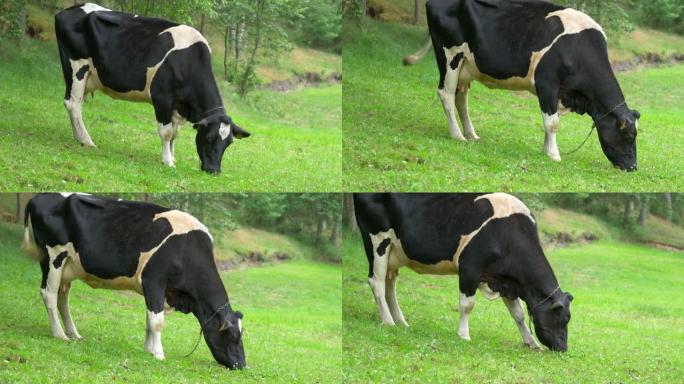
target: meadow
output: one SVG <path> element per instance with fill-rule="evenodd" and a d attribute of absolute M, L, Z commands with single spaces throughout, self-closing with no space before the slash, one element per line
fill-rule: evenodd
<path fill-rule="evenodd" d="M 462 143 L 450 138 L 447 122 L 437 95 L 438 73 L 432 51 L 414 67 L 402 67 L 401 60 L 404 55 L 415 52 L 426 39 L 426 27 L 370 20 L 359 22 L 348 22 L 345 26 L 343 60 L 345 69 L 343 103 L 343 169 L 345 190 L 458 191 L 594 191 L 669 191 L 681 189 L 684 184 L 684 158 L 678 154 L 684 153 L 684 132 L 681 127 L 684 116 L 683 64 L 631 70 L 617 75 L 630 107 L 641 112 L 638 141 L 639 172 L 627 174 L 614 169 L 602 153 L 596 132 L 584 147 L 574 154 L 566 154 L 580 145 L 590 131 L 592 123 L 590 117 L 570 114 L 562 118 L 557 141 L 564 161 L 552 162 L 542 150 L 544 139 L 542 121 L 537 99 L 530 94 L 488 89 L 474 82 L 470 94 L 470 115 L 481 140 L 476 143 Z M 666 52 L 684 51 L 684 39 L 667 40 Z M 621 58 L 634 44 L 620 43 L 627 48 L 613 55 Z M 651 45 L 659 42 L 657 38 L 646 41 Z"/>
<path fill-rule="evenodd" d="M 339 382 L 341 371 L 341 271 L 339 266 L 303 260 L 230 271 L 221 273 L 233 307 L 244 313 L 244 343 L 248 367 L 240 371 L 230 371 L 213 360 L 204 340 L 190 357 L 183 357 L 192 350 L 200 331 L 195 316 L 177 313 L 167 314 L 162 339 L 166 360 L 158 361 L 144 351 L 145 325 L 145 305 L 142 296 L 132 293 L 93 289 L 81 282 L 73 282 L 70 299 L 72 316 L 84 340 L 76 342 L 64 342 L 51 337 L 45 309 L 39 294 L 40 270 L 38 265 L 19 250 L 21 232 L 18 226 L 0 223 L 0 268 L 4 277 L 0 285 L 0 305 L 5 309 L 0 314 L 0 383 L 72 382 L 77 383 L 147 382 L 174 383 L 220 382 L 243 383 L 273 382 L 292 383 Z"/>
<path fill-rule="evenodd" d="M 367 280 L 367 263 L 359 235 L 348 232 L 345 236 L 343 255 L 343 320 L 344 382 L 353 383 L 371 382 L 398 383 L 632 383 L 680 383 L 684 374 L 684 319 L 684 304 L 681 300 L 681 277 L 684 272 L 684 257 L 680 254 L 617 241 L 603 241 L 547 251 L 547 256 L 563 289 L 574 294 L 568 333 L 568 353 L 531 350 L 523 345 L 518 329 L 501 300 L 487 301 L 479 292 L 470 320 L 471 342 L 462 341 L 456 334 L 458 326 L 458 281 L 456 276 L 439 276 L 419 275 L 407 269 L 402 270 L 397 285 L 398 300 L 410 326 L 382 326 Z"/>
<path fill-rule="evenodd" d="M 323 83 L 316 87 L 299 87 L 286 92 L 278 92 L 263 87 L 242 98 L 237 96 L 231 86 L 217 74 L 217 78 L 228 114 L 242 127 L 253 134 L 250 138 L 235 141 L 224 155 L 221 175 L 214 177 L 199 171 L 199 159 L 195 147 L 195 131 L 188 122 L 182 128 L 176 141 L 176 168 L 164 167 L 161 161 L 161 146 L 152 105 L 115 100 L 100 92 L 88 97 L 83 107 L 84 123 L 98 148 L 83 148 L 73 137 L 69 119 L 63 104 L 64 86 L 55 42 L 24 38 L 20 44 L 0 40 L 0 112 L 3 117 L 0 127 L 0 190 L 7 191 L 166 191 L 332 191 L 341 189 L 341 84 Z M 340 64 L 340 56 L 308 53 L 300 48 L 300 57 L 286 60 L 275 68 L 271 76 L 277 78 L 293 71 L 323 70 Z M 215 56 L 214 66 L 222 65 Z"/>

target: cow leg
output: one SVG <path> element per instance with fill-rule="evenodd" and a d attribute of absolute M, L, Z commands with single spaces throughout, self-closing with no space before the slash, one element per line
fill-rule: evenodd
<path fill-rule="evenodd" d="M 455 58 L 464 56 L 461 52 L 455 57 L 447 50 L 442 48 L 440 44 L 435 44 L 435 51 L 437 56 L 437 60 L 440 72 L 440 81 L 437 93 L 442 103 L 445 115 L 449 124 L 451 136 L 456 139 L 462 141 L 467 141 L 463 135 L 456 121 L 455 101 L 455 97 L 457 90 L 458 82 L 458 78 L 462 64 L 462 60 Z"/>
<path fill-rule="evenodd" d="M 171 156 L 174 163 L 176 162 L 175 155 L 175 140 L 181 127 L 185 120 L 174 110 L 172 117 L 172 136 L 170 142 L 170 146 Z"/>
<path fill-rule="evenodd" d="M 391 314 L 393 319 L 396 324 L 402 324 L 408 326 L 406 321 L 400 308 L 396 295 L 396 284 L 398 276 L 398 270 L 393 271 L 388 271 L 386 282 L 386 291 L 385 295 L 389 308 Z"/>
<path fill-rule="evenodd" d="M 456 105 L 459 115 L 462 124 L 465 132 L 465 136 L 471 141 L 476 141 L 480 139 L 476 133 L 468 112 L 468 96 L 470 84 L 459 84 L 458 91 L 456 95 Z"/>
<path fill-rule="evenodd" d="M 524 343 L 531 348 L 536 349 L 542 348 L 540 346 L 534 338 L 531 333 L 525 322 L 525 318 L 523 309 L 520 302 L 519 298 L 512 300 L 502 296 L 504 302 L 520 331 Z"/>
<path fill-rule="evenodd" d="M 175 138 L 177 134 L 177 130 L 172 123 L 165 124 L 158 122 L 159 131 L 159 135 L 161 139 L 162 145 L 162 162 L 166 165 L 170 167 L 175 167 L 175 160 L 173 154 L 172 147 L 172 143 Z"/>
<path fill-rule="evenodd" d="M 373 246 L 373 276 L 369 278 L 369 284 L 373 292 L 377 307 L 383 323 L 389 325 L 396 325 L 390 312 L 388 304 L 386 300 L 386 282 L 388 266 L 390 239 L 385 237 L 371 235 L 371 239 Z"/>
<path fill-rule="evenodd" d="M 82 117 L 82 107 L 86 91 L 86 87 L 88 76 L 88 65 L 84 64 L 72 75 L 70 91 L 65 97 L 64 104 L 69 114 L 71 122 L 74 138 L 80 142 L 84 146 L 95 147 L 95 146 L 85 127 Z"/>
<path fill-rule="evenodd" d="M 48 248 L 47 268 L 43 267 L 44 277 L 40 292 L 43 299 L 51 326 L 51 330 L 54 337 L 64 340 L 69 340 L 64 331 L 60 322 L 58 312 L 58 293 L 61 283 L 62 274 L 64 266 L 64 259 L 61 255 L 67 252 L 57 253 Z"/>
<path fill-rule="evenodd" d="M 69 306 L 69 302 L 70 282 L 64 282 L 61 286 L 59 290 L 58 297 L 58 306 L 64 325 L 66 329 L 66 334 L 70 339 L 74 339 L 81 340 L 82 336 L 78 332 L 71 316 Z"/>
<path fill-rule="evenodd" d="M 153 354 L 156 359 L 162 360 L 165 358 L 161 341 L 161 333 L 164 323 L 164 319 L 165 287 L 159 283 L 157 279 L 143 275 L 142 280 L 143 289 L 147 310 L 146 333 L 145 350 Z"/>
<path fill-rule="evenodd" d="M 559 95 L 559 88 L 558 81 L 547 77 L 542 81 L 537 81 L 537 92 L 542 113 L 545 135 L 544 151 L 553 161 L 562 161 L 556 140 L 556 135 L 560 122 L 560 118 L 558 113 Z"/>
<path fill-rule="evenodd" d="M 469 326 L 469 316 L 473 309 L 475 302 L 475 295 L 469 296 L 461 292 L 460 297 L 459 306 L 460 316 L 460 320 L 458 332 L 458 336 L 465 340 L 470 341 Z"/>

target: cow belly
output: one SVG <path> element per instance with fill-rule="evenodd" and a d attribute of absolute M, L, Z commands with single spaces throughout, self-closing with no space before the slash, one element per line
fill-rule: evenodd
<path fill-rule="evenodd" d="M 162 62 L 152 67 L 147 68 L 146 81 L 144 88 L 141 90 L 131 90 L 124 92 L 120 92 L 113 89 L 102 83 L 97 69 L 93 63 L 92 58 L 86 58 L 88 59 L 71 60 L 72 69 L 73 73 L 77 73 L 83 66 L 88 65 L 89 67 L 86 80 L 85 93 L 92 93 L 97 90 L 99 90 L 111 97 L 117 99 L 140 102 L 151 102 L 150 86 Z"/>
<path fill-rule="evenodd" d="M 389 270 L 397 270 L 400 268 L 405 266 L 420 274 L 450 275 L 454 274 L 458 274 L 458 264 L 452 260 L 442 260 L 435 264 L 424 264 L 407 256 L 400 242 L 397 238 L 396 241 L 392 240 L 392 246 L 389 257 Z"/>
<path fill-rule="evenodd" d="M 110 279 L 104 279 L 86 272 L 81 265 L 78 253 L 73 254 L 75 255 L 70 254 L 66 262 L 62 276 L 62 282 L 69 282 L 78 279 L 82 281 L 93 288 L 124 290 L 130 290 L 135 291 L 141 294 L 143 293 L 138 273 L 131 277 L 123 276 Z"/>

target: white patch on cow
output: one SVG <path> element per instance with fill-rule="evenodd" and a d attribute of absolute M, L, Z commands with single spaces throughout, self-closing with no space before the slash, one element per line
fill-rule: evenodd
<path fill-rule="evenodd" d="M 134 101 L 151 102 L 151 96 L 150 91 L 152 82 L 159 68 L 164 62 L 169 54 L 177 50 L 185 49 L 198 42 L 204 43 L 211 53 L 211 50 L 205 38 L 196 30 L 189 26 L 183 25 L 179 25 L 166 29 L 158 34 L 170 33 L 174 42 L 174 47 L 167 51 L 163 58 L 155 65 L 147 68 L 145 86 L 140 90 L 132 90 L 125 92 L 119 92 L 105 86 L 101 83 L 98 73 L 97 68 L 93 65 L 92 58 L 80 59 L 89 64 L 90 68 L 86 88 L 88 94 L 98 89 L 113 98 Z"/>
<path fill-rule="evenodd" d="M 475 202 L 482 199 L 488 199 L 492 207 L 494 212 L 492 216 L 487 219 L 481 224 L 479 228 L 468 234 L 462 235 L 456 252 L 452 261 L 457 265 L 461 254 L 476 235 L 491 221 L 495 219 L 505 218 L 515 214 L 525 214 L 533 223 L 534 220 L 528 208 L 519 200 L 513 196 L 503 193 L 493 193 L 479 196 L 474 200 Z"/>
<path fill-rule="evenodd" d="M 97 4 L 91 3 L 87 3 L 80 7 L 86 14 L 97 11 L 112 11 Z"/>
<path fill-rule="evenodd" d="M 479 289 L 484 296 L 489 300 L 495 300 L 501 297 L 499 292 L 495 291 L 492 290 L 487 283 L 480 283 L 479 285 Z"/>
<path fill-rule="evenodd" d="M 238 318 L 238 325 L 239 333 L 242 334 L 242 320 Z"/>
<path fill-rule="evenodd" d="M 178 126 L 172 123 L 167 124 L 163 124 L 158 122 L 158 130 L 159 134 L 162 144 L 162 162 L 166 165 L 170 167 L 175 167 L 175 158 L 173 154 L 172 147 L 172 142 L 175 138 L 177 136 Z"/>
<path fill-rule="evenodd" d="M 35 241 L 31 220 L 30 214 L 28 214 L 27 223 L 24 229 L 24 231 L 21 248 L 26 254 L 35 260 L 38 261 L 42 260 L 43 254 Z"/>
<path fill-rule="evenodd" d="M 474 307 L 475 301 L 475 296 L 467 296 L 463 293 L 460 293 L 459 308 L 460 315 L 460 319 L 458 333 L 459 337 L 465 340 L 470 341 L 469 328 L 469 316 L 472 311 Z"/>
<path fill-rule="evenodd" d="M 458 81 L 458 75 L 463 64 L 463 60 L 460 61 L 456 69 L 451 69 L 451 63 L 454 57 L 461 52 L 455 51 L 450 51 L 445 48 L 446 62 L 446 71 L 444 81 L 444 87 L 438 90 L 438 95 L 442 103 L 445 115 L 448 121 L 451 136 L 456 139 L 462 141 L 467 141 L 463 135 L 456 121 L 455 96 L 459 84 Z"/>
<path fill-rule="evenodd" d="M 161 333 L 164 323 L 164 311 L 157 313 L 147 310 L 147 333 L 145 345 L 146 351 L 152 353 L 156 359 L 163 360 L 165 358 L 161 341 Z"/>
<path fill-rule="evenodd" d="M 567 8 L 550 13 L 546 16 L 546 20 L 552 17 L 559 17 L 564 27 L 564 31 L 563 35 L 572 34 L 576 34 L 588 29 L 595 29 L 602 33 L 605 39 L 607 39 L 606 35 L 601 26 L 588 15 L 572 8 Z M 556 40 L 558 40 L 557 36 Z"/>
<path fill-rule="evenodd" d="M 226 140 L 230 134 L 231 129 L 231 125 L 229 124 L 221 123 L 219 130 L 219 134 L 222 140 Z"/>
<path fill-rule="evenodd" d="M 72 195 L 88 196 L 92 196 L 91 194 L 79 192 L 59 192 L 59 193 L 62 197 L 66 198 Z"/>
<path fill-rule="evenodd" d="M 552 160 L 557 161 L 561 161 L 561 156 L 557 144 L 556 139 L 556 135 L 560 122 L 559 114 L 548 115 L 542 112 L 545 131 L 545 136 L 544 151 Z"/>
<path fill-rule="evenodd" d="M 204 224 L 188 213 L 177 210 L 171 210 L 159 213 L 154 216 L 153 221 L 163 218 L 167 220 L 172 228 L 172 233 L 165 238 L 163 242 L 171 236 L 185 234 L 192 231 L 197 230 L 205 232 L 213 242 L 213 238 Z"/>
<path fill-rule="evenodd" d="M 392 246 L 391 241 L 381 256 L 377 250 L 380 244 L 387 239 L 391 239 L 388 232 L 381 232 L 375 235 L 370 234 L 374 254 L 373 263 L 373 275 L 368 281 L 374 296 L 380 316 L 384 324 L 391 325 L 396 325 L 390 312 L 386 297 L 386 280 L 388 271 L 389 257 Z"/>
<path fill-rule="evenodd" d="M 73 60 L 69 59 L 72 72 L 72 79 L 71 92 L 68 99 L 64 99 L 64 104 L 69 114 L 71 122 L 74 138 L 78 140 L 83 146 L 95 146 L 85 127 L 82 116 L 82 106 L 85 100 L 85 94 L 88 93 L 88 85 L 91 80 L 92 61 L 88 59 L 83 59 Z M 77 74 L 85 65 L 89 65 L 89 70 L 85 73 L 81 79 L 78 79 Z"/>
<path fill-rule="evenodd" d="M 560 116 L 562 116 L 572 111 L 571 110 L 571 109 L 565 106 L 561 101 L 558 102 L 557 111 Z"/>

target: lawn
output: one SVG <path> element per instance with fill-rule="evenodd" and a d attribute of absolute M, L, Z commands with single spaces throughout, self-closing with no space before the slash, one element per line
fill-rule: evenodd
<path fill-rule="evenodd" d="M 536 192 L 541 191 L 672 191 L 684 188 L 684 157 L 676 154 L 684 153 L 684 132 L 680 123 L 684 120 L 684 65 L 637 70 L 617 75 L 631 108 L 640 110 L 642 116 L 638 141 L 639 172 L 628 174 L 615 170 L 603 154 L 596 133 L 578 153 L 564 155 L 561 163 L 552 162 L 542 151 L 544 137 L 541 115 L 536 98 L 529 94 L 489 89 L 474 82 L 470 98 L 471 117 L 482 141 L 465 144 L 451 139 L 440 101 L 436 94 L 438 72 L 432 52 L 415 67 L 401 67 L 401 57 L 417 50 L 426 38 L 425 27 L 388 22 L 366 21 L 345 24 L 343 60 L 345 72 L 343 102 L 343 189 L 357 191 L 380 190 L 405 191 L 475 191 L 488 190 Z M 561 154 L 568 153 L 581 144 L 592 126 L 590 117 L 571 114 L 562 117 L 558 140 Z"/>
<path fill-rule="evenodd" d="M 237 97 L 229 84 L 218 79 L 227 112 L 239 125 L 252 133 L 252 137 L 236 141 L 225 153 L 221 176 L 213 177 L 201 172 L 195 146 L 195 132 L 189 123 L 183 127 L 176 142 L 176 168 L 164 167 L 161 162 L 161 147 L 152 105 L 115 100 L 98 91 L 84 105 L 84 123 L 98 148 L 84 148 L 73 139 L 69 119 L 63 104 L 64 86 L 55 42 L 25 39 L 19 45 L 4 41 L 0 42 L 0 110 L 3 117 L 0 123 L 0 191 L 47 191 L 62 190 L 85 191 L 242 191 L 333 191 L 341 189 L 341 84 L 329 84 L 282 93 L 261 89 L 250 94 L 244 99 Z"/>
<path fill-rule="evenodd" d="M 680 382 L 684 376 L 684 301 L 675 299 L 681 297 L 681 277 L 684 272 L 684 257 L 682 253 L 673 253 L 625 243 L 606 242 L 555 250 L 547 254 L 563 289 L 573 293 L 572 318 L 569 327 L 569 350 L 565 354 L 533 351 L 524 346 L 516 326 L 501 300 L 488 301 L 479 293 L 470 321 L 471 342 L 465 342 L 456 335 L 458 324 L 458 277 L 418 275 L 407 269 L 402 271 L 398 282 L 397 295 L 410 327 L 388 327 L 381 324 L 367 281 L 367 264 L 359 236 L 346 234 L 344 245 L 343 298 L 344 328 L 343 332 L 344 382 L 425 383 L 627 383 L 635 382 L 666 383 Z"/>
<path fill-rule="evenodd" d="M 198 336 L 199 326 L 194 316 L 175 313 L 167 316 L 162 337 L 166 361 L 157 361 L 143 349 L 145 334 L 145 305 L 142 297 L 131 293 L 92 289 L 81 282 L 74 282 L 70 301 L 75 323 L 85 339 L 79 342 L 65 342 L 52 338 L 44 306 L 38 292 L 40 281 L 40 267 L 19 251 L 20 229 L 0 222 L 0 270 L 4 271 L 0 286 L 0 306 L 5 309 L 0 312 L 0 383 L 75 382 L 79 383 L 142 382 L 173 383 L 222 382 L 238 383 L 277 382 L 290 383 L 339 382 L 342 362 L 341 349 L 340 266 L 302 261 L 221 273 L 233 306 L 244 313 L 244 343 L 248 366 L 244 371 L 229 371 L 214 361 L 203 340 L 191 357 L 184 357 L 192 348 Z"/>

